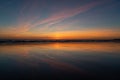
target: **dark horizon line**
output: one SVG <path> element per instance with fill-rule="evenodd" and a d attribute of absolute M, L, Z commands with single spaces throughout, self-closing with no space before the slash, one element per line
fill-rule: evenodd
<path fill-rule="evenodd" d="M 120 42 L 120 39 L 63 39 L 57 40 L 59 39 L 54 40 L 48 39 L 42 39 L 36 40 L 32 39 L 34 40 L 28 39 L 29 40 L 19 39 L 0 39 L 0 43 L 23 43 L 36 42 Z"/>

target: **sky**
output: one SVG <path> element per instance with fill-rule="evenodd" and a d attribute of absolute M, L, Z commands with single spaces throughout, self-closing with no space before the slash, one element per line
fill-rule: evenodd
<path fill-rule="evenodd" d="M 120 38 L 120 0 L 0 0 L 0 39 L 97 39 Z"/>

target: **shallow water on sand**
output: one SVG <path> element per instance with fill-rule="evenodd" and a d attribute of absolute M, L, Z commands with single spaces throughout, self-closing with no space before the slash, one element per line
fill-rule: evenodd
<path fill-rule="evenodd" d="M 109 79 L 118 79 L 120 75 L 120 43 L 106 43 L 98 42 L 88 43 L 82 42 L 80 43 L 39 43 L 15 44 L 4 44 L 0 45 L 0 76 L 4 78 L 16 78 L 18 77 L 22 79 L 23 78 L 28 78 L 32 79 L 33 78 L 35 80 L 35 78 L 58 78 L 61 80 L 61 79 L 70 78 L 70 79 L 81 78 L 79 79 L 86 78 Z"/>

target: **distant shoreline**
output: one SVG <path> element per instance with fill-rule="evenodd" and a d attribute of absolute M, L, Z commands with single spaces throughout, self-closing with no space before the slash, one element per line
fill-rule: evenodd
<path fill-rule="evenodd" d="M 79 40 L 81 39 L 77 40 L 19 40 L 9 39 L 5 40 L 7 39 L 1 39 L 0 42 L 0 44 L 6 44 L 4 43 L 8 44 L 21 43 L 40 43 L 45 42 L 43 43 L 50 42 L 58 42 L 62 43 L 66 42 L 64 43 L 71 42 L 120 42 L 120 39 L 115 39 L 101 40 L 93 40 L 91 39 L 88 40 L 86 39 L 87 40 L 83 39 Z"/>

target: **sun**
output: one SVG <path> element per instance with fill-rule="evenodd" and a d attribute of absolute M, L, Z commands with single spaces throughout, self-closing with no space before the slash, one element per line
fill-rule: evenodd
<path fill-rule="evenodd" d="M 58 40 L 58 39 L 62 39 L 63 35 L 59 33 L 54 33 L 53 35 L 52 33 L 52 38 Z"/>
<path fill-rule="evenodd" d="M 53 39 L 60 39 L 60 34 L 59 33 L 55 33 L 53 37 L 55 38 Z"/>

